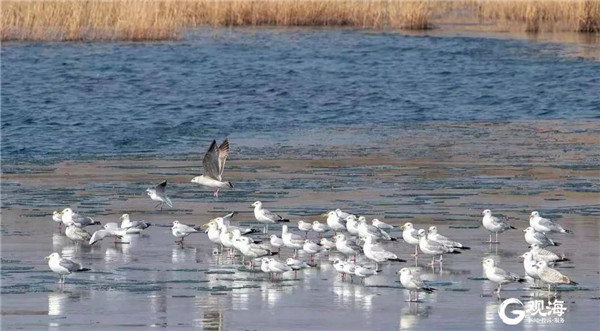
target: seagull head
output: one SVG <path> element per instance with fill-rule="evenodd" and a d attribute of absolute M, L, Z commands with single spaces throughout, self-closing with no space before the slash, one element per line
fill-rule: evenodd
<path fill-rule="evenodd" d="M 494 259 L 488 258 L 482 261 L 483 266 L 486 267 L 494 267 L 495 263 Z"/>
<path fill-rule="evenodd" d="M 548 265 L 546 261 L 542 260 L 541 260 L 536 263 L 535 267 L 539 269 L 542 268 L 547 267 Z"/>
<path fill-rule="evenodd" d="M 402 226 L 401 227 L 402 230 L 409 230 L 413 228 L 413 224 L 409 222 L 406 223 Z"/>
<path fill-rule="evenodd" d="M 426 233 L 424 229 L 419 229 L 418 232 L 418 236 L 421 237 L 425 237 Z"/>
<path fill-rule="evenodd" d="M 539 244 L 535 243 L 533 245 L 532 243 L 530 247 L 535 250 L 540 248 Z"/>
<path fill-rule="evenodd" d="M 491 210 L 487 209 L 483 211 L 482 214 L 485 215 L 491 215 Z"/>
<path fill-rule="evenodd" d="M 67 208 L 63 209 L 60 213 L 60 214 L 64 214 L 68 216 L 71 216 L 73 214 L 73 210 L 70 208 Z"/>
<path fill-rule="evenodd" d="M 519 257 L 527 260 L 528 259 L 532 256 L 531 252 L 526 252 L 521 255 Z"/>
<path fill-rule="evenodd" d="M 366 223 L 367 220 L 366 219 L 364 216 L 360 216 L 358 219 L 358 222 L 361 223 Z"/>
<path fill-rule="evenodd" d="M 180 224 L 181 223 L 177 220 L 176 220 L 172 222 L 172 225 L 175 226 Z"/>
<path fill-rule="evenodd" d="M 54 252 L 48 256 L 45 257 L 45 259 L 51 259 L 60 258 L 60 254 L 55 252 Z"/>
<path fill-rule="evenodd" d="M 253 207 L 259 207 L 259 209 L 262 205 L 262 202 L 261 201 L 257 201 L 255 202 L 250 206 Z"/>
<path fill-rule="evenodd" d="M 434 234 L 438 233 L 437 232 L 437 227 L 435 226 L 431 226 L 429 229 L 429 233 Z"/>
<path fill-rule="evenodd" d="M 125 214 L 127 213 L 123 214 L 122 215 L 120 218 L 120 220 L 129 220 L 130 216 L 129 218 L 129 214 Z"/>
<path fill-rule="evenodd" d="M 531 233 L 536 231 L 531 227 L 527 227 L 527 228 L 523 230 L 523 232 L 527 233 Z"/>
<path fill-rule="evenodd" d="M 405 275 L 411 274 L 410 273 L 410 269 L 406 268 L 404 268 L 400 269 L 400 270 L 396 272 L 396 274 Z"/>

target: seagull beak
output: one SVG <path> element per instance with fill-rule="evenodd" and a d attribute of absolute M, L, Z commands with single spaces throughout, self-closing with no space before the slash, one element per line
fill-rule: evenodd
<path fill-rule="evenodd" d="M 330 215 L 327 213 L 325 213 L 320 216 L 324 217 L 328 217 Z"/>
<path fill-rule="evenodd" d="M 204 228 L 208 228 L 209 226 L 212 221 L 211 219 L 211 222 L 204 224 L 200 227 Z"/>
<path fill-rule="evenodd" d="M 47 255 L 44 259 L 48 260 L 49 258 L 50 260 L 50 254 L 48 257 Z"/>
<path fill-rule="evenodd" d="M 402 230 L 406 229 L 405 228 L 405 225 L 403 225 L 399 228 Z"/>
<path fill-rule="evenodd" d="M 524 258 L 524 255 L 519 255 L 519 258 Z"/>
<path fill-rule="evenodd" d="M 528 231 L 525 229 L 521 231 L 526 232 Z"/>

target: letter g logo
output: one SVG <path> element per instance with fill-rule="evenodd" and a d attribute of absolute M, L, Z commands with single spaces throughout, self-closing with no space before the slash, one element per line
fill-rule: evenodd
<path fill-rule="evenodd" d="M 506 310 L 509 304 L 517 304 L 524 308 L 523 303 L 519 300 L 515 298 L 510 298 L 505 300 L 501 304 L 498 309 L 498 313 L 501 319 L 505 324 L 510 325 L 516 325 L 523 321 L 525 317 L 525 311 L 522 309 L 512 310 L 510 314 L 517 315 L 513 317 L 506 316 Z"/>

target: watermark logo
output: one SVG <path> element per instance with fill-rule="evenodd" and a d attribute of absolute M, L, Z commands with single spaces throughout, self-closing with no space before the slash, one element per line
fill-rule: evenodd
<path fill-rule="evenodd" d="M 518 305 L 522 308 L 524 307 L 523 303 L 518 299 L 514 298 L 510 298 L 503 301 L 499 307 L 498 312 L 501 319 L 505 324 L 512 325 L 516 325 L 522 322 L 525 317 L 525 309 L 513 310 L 510 312 L 516 317 L 509 317 L 506 313 L 507 309 L 509 305 L 514 304 Z"/>
<path fill-rule="evenodd" d="M 564 323 L 564 318 L 562 317 L 567 310 L 564 306 L 564 301 L 556 300 L 547 303 L 543 300 L 533 300 L 523 304 L 519 299 L 513 298 L 509 298 L 502 302 L 498 309 L 499 316 L 504 323 L 508 325 L 516 325 L 522 322 L 527 316 L 527 322 L 541 324 L 560 323 Z M 508 306 L 515 306 L 519 308 L 510 311 L 511 316 L 507 315 Z"/>

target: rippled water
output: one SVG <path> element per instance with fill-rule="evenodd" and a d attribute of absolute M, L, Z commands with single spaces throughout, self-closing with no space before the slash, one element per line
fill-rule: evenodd
<path fill-rule="evenodd" d="M 416 36 L 347 30 L 234 29 L 199 33 L 180 42 L 126 43 L 4 43 L 2 49 L 2 156 L 5 162 L 40 158 L 67 159 L 128 154 L 155 155 L 193 152 L 215 137 L 229 136 L 236 140 L 259 139 L 285 142 L 312 129 L 345 126 L 373 127 L 382 124 L 405 124 L 433 121 L 500 121 L 526 119 L 590 119 L 600 117 L 600 62 L 562 56 L 572 45 L 483 38 Z"/>

